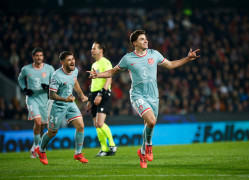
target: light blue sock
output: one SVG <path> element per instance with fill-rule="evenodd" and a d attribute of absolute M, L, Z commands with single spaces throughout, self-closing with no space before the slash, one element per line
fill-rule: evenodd
<path fill-rule="evenodd" d="M 40 134 L 36 135 L 34 133 L 34 145 L 35 147 L 39 146 L 39 144 L 41 140 Z"/>
<path fill-rule="evenodd" d="M 145 124 L 145 128 L 144 128 L 142 136 L 143 140 L 143 141 L 141 149 L 141 153 L 144 154 L 145 154 L 145 149 L 146 135 L 146 126 Z"/>
<path fill-rule="evenodd" d="M 77 132 L 76 130 L 75 137 L 75 154 L 80 154 L 83 147 L 84 137 L 84 132 Z"/>
<path fill-rule="evenodd" d="M 150 140 L 152 140 L 153 132 L 154 128 L 150 128 L 146 125 L 145 129 L 146 133 L 146 145 L 152 145 L 152 141 Z"/>
<path fill-rule="evenodd" d="M 45 152 L 46 150 L 46 148 L 49 142 L 52 138 L 49 138 L 46 132 L 42 137 L 40 149 L 41 152 Z"/>

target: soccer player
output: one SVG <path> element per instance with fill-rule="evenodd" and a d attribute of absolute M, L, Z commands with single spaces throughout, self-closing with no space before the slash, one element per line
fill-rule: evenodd
<path fill-rule="evenodd" d="M 110 113 L 111 95 L 111 86 L 112 78 L 98 78 L 96 79 L 92 79 L 92 83 L 91 83 L 89 100 L 87 106 L 90 111 L 91 109 L 91 112 L 93 119 L 94 126 L 96 127 L 97 135 L 101 146 L 101 150 L 99 152 L 96 156 L 102 156 L 115 155 L 117 148 L 114 143 L 111 131 L 107 124 L 105 124 L 106 115 Z M 91 53 L 96 62 L 92 64 L 92 69 L 94 69 L 98 72 L 103 72 L 107 70 L 112 69 L 112 65 L 109 60 L 104 57 L 103 56 L 103 55 L 105 51 L 105 45 L 102 43 L 97 41 L 93 43 Z M 107 138 L 109 143 L 109 147 L 108 149 L 107 142 Z"/>
<path fill-rule="evenodd" d="M 135 30 L 130 36 L 130 43 L 134 46 L 135 50 L 131 53 L 127 53 L 121 60 L 117 66 L 110 70 L 100 73 L 96 72 L 93 68 L 93 71 L 86 71 L 90 73 L 90 78 L 108 78 L 113 76 L 117 74 L 123 70 L 127 69 L 129 70 L 132 82 L 130 93 L 131 104 L 138 113 L 143 119 L 145 123 L 143 134 L 143 143 L 141 148 L 137 152 L 140 159 L 140 166 L 143 168 L 147 168 L 147 161 L 145 160 L 152 161 L 153 159 L 152 146 L 152 140 L 153 130 L 155 126 L 157 120 L 159 104 L 159 96 L 157 84 L 157 65 L 161 66 L 168 69 L 173 69 L 181 66 L 190 61 L 192 61 L 199 57 L 195 54 L 200 50 L 198 49 L 193 52 L 191 48 L 186 57 L 179 60 L 170 61 L 165 58 L 157 51 L 152 49 L 148 49 L 148 41 L 144 30 Z"/>
<path fill-rule="evenodd" d="M 72 53 L 67 51 L 63 51 L 59 56 L 62 67 L 55 71 L 51 79 L 51 82 L 49 88 L 49 92 L 48 115 L 48 130 L 42 137 L 41 144 L 40 148 L 37 148 L 36 150 L 39 156 L 41 162 L 47 166 L 48 162 L 45 151 L 47 146 L 49 142 L 57 133 L 62 122 L 66 117 L 67 123 L 72 122 L 72 123 L 76 129 L 75 138 L 75 150 L 74 159 L 82 162 L 83 163 L 88 163 L 88 161 L 81 152 L 83 146 L 84 136 L 84 126 L 83 119 L 82 115 L 77 106 L 75 102 L 74 103 L 75 98 L 72 94 L 74 89 L 77 94 L 79 99 L 83 102 L 89 100 L 83 93 L 77 80 L 78 70 L 75 66 L 75 61 L 74 57 Z"/>
<path fill-rule="evenodd" d="M 43 132 L 43 124 L 47 124 L 47 112 L 48 92 L 49 82 L 54 72 L 54 68 L 50 65 L 43 63 L 44 58 L 43 49 L 36 47 L 32 52 L 33 63 L 23 67 L 19 75 L 18 80 L 19 84 L 21 88 L 24 92 L 26 96 L 26 102 L 29 113 L 28 116 L 28 120 L 34 120 L 33 134 L 34 132 L 34 142 L 32 147 L 30 151 L 31 153 L 31 158 L 35 158 L 39 156 L 35 152 L 35 148 L 39 146 L 40 139 Z"/>

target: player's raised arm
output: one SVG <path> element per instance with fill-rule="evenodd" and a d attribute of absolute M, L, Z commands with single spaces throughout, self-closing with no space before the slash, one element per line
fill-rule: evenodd
<path fill-rule="evenodd" d="M 195 59 L 200 57 L 200 55 L 195 54 L 201 50 L 199 49 L 198 49 L 194 51 L 193 52 L 191 48 L 190 50 L 187 57 L 180 59 L 181 60 L 170 61 L 166 59 L 165 58 L 165 62 L 161 64 L 163 65 L 162 66 L 169 69 L 173 69 L 181 66 L 190 61 L 196 60 Z"/>
<path fill-rule="evenodd" d="M 109 70 L 105 71 L 101 73 L 97 73 L 93 67 L 93 71 L 85 71 L 91 74 L 90 75 L 89 78 L 93 79 L 100 78 L 108 78 L 113 76 L 121 72 L 121 71 L 117 66 Z"/>

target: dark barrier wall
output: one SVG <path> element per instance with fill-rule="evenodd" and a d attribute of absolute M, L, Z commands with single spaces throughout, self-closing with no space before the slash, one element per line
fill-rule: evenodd
<path fill-rule="evenodd" d="M 249 137 L 249 119 L 246 121 L 236 121 L 214 122 L 201 122 L 183 123 L 161 124 L 156 125 L 154 130 L 153 143 L 155 145 L 186 144 L 199 143 L 208 143 L 230 141 L 248 141 Z M 33 130 L 24 130 L 20 131 L 0 131 L 0 152 L 28 151 L 32 145 L 33 134 Z M 117 146 L 124 146 L 140 145 L 142 142 L 142 137 L 141 135 L 144 127 L 141 123 L 140 125 L 114 125 L 110 126 L 115 142 Z M 74 140 L 75 128 L 61 128 L 59 132 L 56 137 L 52 139 L 49 145 L 48 149 L 57 149 L 74 148 Z M 84 147 L 95 147 L 99 146 L 96 134 L 96 131 L 94 127 L 85 127 L 85 134 Z"/>

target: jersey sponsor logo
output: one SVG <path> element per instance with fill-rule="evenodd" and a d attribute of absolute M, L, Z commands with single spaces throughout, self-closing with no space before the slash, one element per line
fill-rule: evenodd
<path fill-rule="evenodd" d="M 141 104 L 139 107 L 140 110 L 143 110 L 143 106 Z"/>
<path fill-rule="evenodd" d="M 137 63 L 131 63 L 131 65 L 135 65 Z"/>
<path fill-rule="evenodd" d="M 44 73 L 43 71 L 42 76 L 44 79 L 47 75 L 47 73 L 45 72 Z"/>
<path fill-rule="evenodd" d="M 154 59 L 153 58 L 149 58 L 151 59 L 148 59 L 148 63 L 151 65 L 155 64 L 154 63 Z"/>

